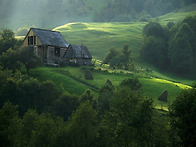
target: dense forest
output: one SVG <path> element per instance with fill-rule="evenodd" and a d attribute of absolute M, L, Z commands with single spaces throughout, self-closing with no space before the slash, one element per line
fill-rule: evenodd
<path fill-rule="evenodd" d="M 94 21 L 101 22 L 106 22 L 110 21 L 113 22 L 118 21 L 116 22 L 122 21 L 126 22 L 131 21 L 148 21 L 152 17 L 156 17 L 186 6 L 187 5 L 195 3 L 195 0 L 98 0 L 60 0 L 56 1 L 50 0 L 30 0 L 26 1 L 22 0 L 1 0 L 0 11 L 0 27 L 7 27 L 11 28 L 15 30 L 25 25 L 29 27 L 34 26 L 45 28 L 53 28 L 58 25 L 63 24 L 70 22 L 90 22 Z"/>

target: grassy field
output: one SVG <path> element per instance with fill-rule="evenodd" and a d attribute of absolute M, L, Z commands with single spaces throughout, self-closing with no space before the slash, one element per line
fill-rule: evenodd
<path fill-rule="evenodd" d="M 84 72 L 83 68 L 77 67 L 51 68 L 53 67 L 38 67 L 40 68 L 32 69 L 31 71 L 31 75 L 37 78 L 41 81 L 50 80 L 56 83 L 56 85 L 60 88 L 62 88 L 69 92 L 70 94 L 81 95 L 85 90 L 89 89 L 93 89 L 95 97 L 97 97 L 99 89 L 104 85 L 107 79 L 108 79 L 112 82 L 115 87 L 118 87 L 119 83 L 123 80 L 135 76 L 139 79 L 143 86 L 143 89 L 144 95 L 148 97 L 153 99 L 155 103 L 157 108 L 161 108 L 161 104 L 157 99 L 164 90 L 168 90 L 169 95 L 168 96 L 168 103 L 164 103 L 164 109 L 167 109 L 169 103 L 171 103 L 180 92 L 184 89 L 190 88 L 190 86 L 185 84 L 173 82 L 169 80 L 157 78 L 151 76 L 145 72 L 139 72 L 134 74 L 131 72 L 116 70 L 117 71 L 110 70 L 103 68 L 95 68 L 92 72 L 94 79 L 95 80 L 85 80 L 84 76 Z"/>
<path fill-rule="evenodd" d="M 86 45 L 95 59 L 100 59 L 102 60 L 108 52 L 110 48 L 122 49 L 125 44 L 128 44 L 130 48 L 132 51 L 132 56 L 136 63 L 139 59 L 139 51 L 142 45 L 143 39 L 142 32 L 144 25 L 148 22 L 123 22 L 101 23 L 85 23 L 77 22 L 75 23 L 69 23 L 53 29 L 56 31 L 60 31 L 66 40 L 69 44 L 81 44 Z M 179 11 L 181 12 L 175 12 L 164 15 L 153 19 L 159 22 L 163 25 L 165 25 L 169 22 L 171 21 L 175 23 L 177 23 L 181 21 L 187 16 L 191 16 L 196 15 L 196 11 L 187 12 L 183 12 Z"/>
<path fill-rule="evenodd" d="M 142 41 L 142 34 L 141 34 L 143 26 L 146 24 L 144 23 L 119 23 L 115 22 L 117 23 L 70 23 L 63 26 L 58 27 L 53 30 L 58 31 L 60 31 L 66 40 L 69 44 L 81 44 L 86 45 L 89 49 L 94 58 L 99 59 L 103 59 L 107 53 L 110 48 L 114 47 L 118 49 L 122 49 L 125 44 L 128 44 L 132 50 L 134 56 L 138 56 L 138 47 L 141 47 Z"/>

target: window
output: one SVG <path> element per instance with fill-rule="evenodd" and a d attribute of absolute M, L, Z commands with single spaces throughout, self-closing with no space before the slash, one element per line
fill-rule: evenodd
<path fill-rule="evenodd" d="M 55 56 L 60 57 L 60 48 L 56 47 L 55 48 Z"/>
<path fill-rule="evenodd" d="M 36 43 L 36 36 L 28 36 L 28 45 L 35 45 Z"/>

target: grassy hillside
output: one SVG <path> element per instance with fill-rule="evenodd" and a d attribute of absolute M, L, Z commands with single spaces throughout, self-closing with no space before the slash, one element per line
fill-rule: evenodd
<path fill-rule="evenodd" d="M 60 26 L 54 29 L 56 31 L 60 31 L 69 44 L 82 44 L 87 46 L 92 54 L 94 59 L 103 59 L 111 47 L 115 47 L 117 49 L 121 49 L 127 43 L 132 50 L 132 56 L 136 65 L 136 71 L 138 72 L 133 73 L 129 72 L 116 70 L 116 71 L 109 70 L 106 65 L 100 65 L 98 60 L 96 60 L 96 70 L 91 71 L 95 80 L 89 81 L 84 79 L 84 74 L 79 67 L 51 68 L 47 67 L 43 67 L 37 68 L 31 71 L 31 75 L 36 77 L 42 81 L 47 80 L 51 80 L 55 82 L 60 88 L 63 88 L 72 94 L 81 95 L 85 90 L 90 89 L 95 89 L 95 94 L 97 97 L 97 90 L 103 86 L 107 79 L 111 80 L 114 86 L 118 86 L 118 85 L 123 79 L 132 77 L 133 75 L 139 78 L 143 86 L 143 90 L 145 95 L 150 98 L 154 99 L 157 108 L 160 108 L 161 104 L 157 99 L 160 94 L 165 90 L 168 90 L 169 94 L 169 102 L 164 104 L 164 107 L 167 108 L 168 104 L 173 101 L 178 94 L 185 88 L 189 88 L 193 81 L 173 76 L 166 73 L 156 71 L 152 66 L 153 70 L 149 72 L 146 72 L 146 68 L 149 68 L 149 65 L 141 60 L 140 61 L 139 55 L 139 51 L 142 45 L 143 38 L 142 33 L 143 28 L 146 22 L 142 22 L 122 23 L 118 22 L 114 23 L 78 23 L 71 23 Z M 165 25 L 170 21 L 177 23 L 186 17 L 192 15 L 196 15 L 196 11 L 188 12 L 180 12 L 173 12 L 155 19 L 163 25 Z"/>
<path fill-rule="evenodd" d="M 126 44 L 130 45 L 129 46 L 132 50 L 132 56 L 137 62 L 139 54 L 139 51 L 142 45 L 142 32 L 143 28 L 146 23 L 147 22 L 135 22 L 127 23 L 123 22 L 107 23 L 84 23 L 78 22 L 80 23 L 69 23 L 62 26 L 60 26 L 54 29 L 56 31 L 60 31 L 69 44 L 82 44 L 87 46 L 95 59 L 103 59 L 111 47 L 116 47 L 114 48 L 120 49 Z M 165 25 L 170 21 L 177 23 L 182 20 L 187 16 L 194 15 L 196 15 L 196 11 L 187 12 L 183 12 L 179 11 L 181 12 L 174 12 L 154 19 L 158 21 L 163 25 Z"/>
<path fill-rule="evenodd" d="M 118 49 L 122 48 L 124 44 L 129 44 L 132 49 L 134 54 L 137 56 L 136 48 L 140 47 L 142 43 L 142 34 L 141 34 L 143 26 L 146 24 L 144 23 L 119 23 L 115 22 L 117 23 L 71 23 L 58 27 L 53 30 L 58 31 L 60 31 L 69 44 L 82 44 L 86 45 L 89 49 L 94 58 L 99 59 L 103 59 L 106 54 L 111 47 L 114 47 Z"/>
<path fill-rule="evenodd" d="M 48 67 L 42 67 L 31 70 L 31 75 L 37 77 L 40 81 L 50 80 L 54 81 L 59 88 L 63 88 L 71 94 L 80 95 L 86 90 L 89 89 L 93 89 L 94 91 L 94 95 L 98 97 L 98 91 L 105 83 L 108 78 L 111 82 L 112 80 L 113 85 L 117 87 L 121 81 L 127 78 L 130 78 L 134 76 L 138 77 L 141 82 L 143 86 L 143 89 L 144 95 L 154 100 L 157 108 L 161 108 L 161 104 L 157 99 L 164 90 L 168 90 L 169 95 L 168 98 L 169 103 L 164 103 L 164 106 L 166 110 L 168 105 L 168 104 L 174 100 L 176 96 L 180 93 L 182 89 L 189 88 L 190 88 L 190 86 L 172 81 L 171 81 L 164 79 L 157 78 L 150 75 L 149 73 L 145 72 L 139 72 L 136 74 L 134 74 L 130 72 L 117 70 L 115 71 L 110 70 L 106 70 L 103 66 L 103 68 L 96 68 L 98 69 L 92 71 L 92 74 L 94 78 L 94 80 L 85 80 L 84 75 L 84 70 L 81 69 L 83 68 L 75 67 L 54 68 Z"/>

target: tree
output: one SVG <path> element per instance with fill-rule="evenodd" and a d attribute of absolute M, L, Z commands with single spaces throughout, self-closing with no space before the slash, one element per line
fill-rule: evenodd
<path fill-rule="evenodd" d="M 41 86 L 41 87 L 42 103 L 40 104 L 44 107 L 42 107 L 42 111 L 50 112 L 51 111 L 53 106 L 54 106 L 55 101 L 60 97 L 62 93 L 61 92 L 54 83 L 55 82 L 49 81 L 44 81 Z"/>
<path fill-rule="evenodd" d="M 158 22 L 152 21 L 150 22 L 146 25 L 144 26 L 143 31 L 143 35 L 149 37 L 149 36 L 162 37 L 164 36 L 163 28 Z"/>
<path fill-rule="evenodd" d="M 173 39 L 171 40 L 169 50 L 169 55 L 171 63 L 171 66 L 175 71 L 185 73 L 185 72 L 189 72 L 191 70 L 193 62 L 193 50 L 191 44 L 190 38 L 193 37 L 193 33 L 189 25 L 184 23 L 180 26 L 180 27 L 178 31 L 176 33 Z"/>
<path fill-rule="evenodd" d="M 41 84 L 37 79 L 31 78 L 26 80 L 25 80 L 19 83 L 17 87 L 18 91 L 20 91 L 20 96 L 16 102 L 16 104 L 19 104 L 20 113 L 23 115 L 28 109 L 37 109 L 39 112 L 41 108 L 42 110 L 43 104 L 42 106 L 43 101 L 41 88 Z"/>
<path fill-rule="evenodd" d="M 132 62 L 131 55 L 131 50 L 130 50 L 128 45 L 125 45 L 122 51 L 123 52 L 122 63 L 126 71 L 127 70 L 130 68 Z"/>
<path fill-rule="evenodd" d="M 118 51 L 114 48 L 111 48 L 109 52 L 106 56 L 103 62 L 103 63 L 108 64 L 110 64 L 110 67 L 114 68 L 118 68 L 122 69 L 129 70 L 132 65 L 131 66 L 132 61 L 131 56 L 131 50 L 129 50 L 129 46 L 127 45 L 125 45 L 123 49 L 121 50 L 123 51 Z"/>
<path fill-rule="evenodd" d="M 19 49 L 18 53 L 19 59 L 20 62 L 23 63 L 26 69 L 26 73 L 29 74 L 29 72 L 30 68 L 34 68 L 35 67 L 40 63 L 40 59 L 36 56 L 33 49 L 29 47 L 25 47 L 27 48 L 23 48 Z"/>
<path fill-rule="evenodd" d="M 91 146 L 95 146 L 96 142 L 96 139 L 98 135 L 97 128 L 97 114 L 96 110 L 93 109 L 93 107 L 92 103 L 88 100 L 82 102 L 73 114 L 71 119 L 67 127 L 68 139 L 69 141 L 68 146 L 73 147 L 82 147 Z"/>
<path fill-rule="evenodd" d="M 136 91 L 141 90 L 142 86 L 141 82 L 137 79 L 139 78 L 134 77 L 132 78 L 126 79 L 121 82 L 119 86 L 122 87 L 126 87 L 132 90 L 132 91 Z"/>
<path fill-rule="evenodd" d="M 18 116 L 17 106 L 13 106 L 10 102 L 6 102 L 0 110 L 0 142 L 1 146 L 5 147 L 10 146 L 19 146 L 18 141 L 19 143 L 20 138 L 19 137 L 19 133 L 18 133 L 21 127 L 21 122 Z"/>
<path fill-rule="evenodd" d="M 53 147 L 55 145 L 56 139 L 58 128 L 59 127 L 56 122 L 50 115 L 51 114 L 45 114 L 43 113 L 39 115 L 38 119 L 34 122 L 35 127 L 32 131 L 32 134 L 30 142 L 30 146 L 44 146 Z"/>
<path fill-rule="evenodd" d="M 149 36 L 144 39 L 144 42 L 142 48 L 140 52 L 142 58 L 147 61 L 150 62 L 150 63 L 160 67 L 161 68 L 166 68 L 164 67 L 168 66 L 169 61 L 168 57 L 167 44 L 162 38 L 160 38 L 153 36 Z"/>
<path fill-rule="evenodd" d="M 110 105 L 114 97 L 114 91 L 115 89 L 110 80 L 107 80 L 104 86 L 100 89 L 99 93 L 98 102 L 98 106 L 99 114 L 102 114 L 100 115 L 104 114 L 105 111 L 109 111 L 110 107 Z"/>
<path fill-rule="evenodd" d="M 13 31 L 9 29 L 3 29 L 2 33 L 1 31 L 0 33 L 0 37 L 1 35 L 0 40 L 0 55 L 4 52 L 6 52 L 9 48 L 16 49 L 17 40 L 14 38 L 15 36 Z"/>
<path fill-rule="evenodd" d="M 114 48 L 112 48 L 108 51 L 110 52 L 108 53 L 103 61 L 104 64 L 106 64 L 110 63 L 113 59 L 114 58 L 118 55 L 118 51 Z"/>
<path fill-rule="evenodd" d="M 176 146 L 180 144 L 180 146 L 196 146 L 196 141 L 195 143 L 196 137 L 196 132 L 195 134 L 196 126 L 196 102 L 196 89 L 194 88 L 190 89 L 188 89 L 183 91 L 170 106 L 169 109 L 171 128 L 171 130 L 173 138 L 171 138 L 174 146 Z"/>
<path fill-rule="evenodd" d="M 18 61 L 17 51 L 14 50 L 10 48 L 11 49 L 9 49 L 0 56 L 0 63 L 3 67 L 3 69 L 9 69 L 13 71 L 14 72 L 17 70 L 19 70 L 21 66 L 19 62 Z"/>
<path fill-rule="evenodd" d="M 54 111 L 55 115 L 57 115 L 63 117 L 66 122 L 70 117 L 71 117 L 72 113 L 76 110 L 79 105 L 79 98 L 75 96 L 72 96 L 68 94 L 64 93 L 65 94 L 61 94 L 63 95 L 59 97 L 55 102 L 54 107 Z"/>
<path fill-rule="evenodd" d="M 22 121 L 21 120 L 22 126 L 22 127 L 20 131 L 20 145 L 23 146 L 30 146 L 31 139 L 36 126 L 35 125 L 36 121 L 38 120 L 38 116 L 39 116 L 37 112 L 37 111 L 29 109 L 24 115 Z"/>

